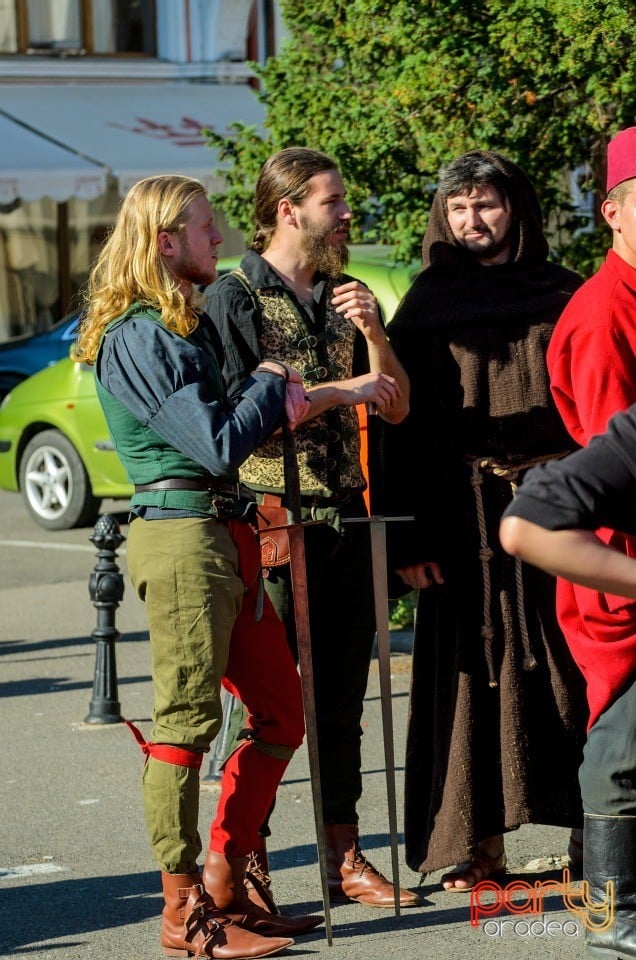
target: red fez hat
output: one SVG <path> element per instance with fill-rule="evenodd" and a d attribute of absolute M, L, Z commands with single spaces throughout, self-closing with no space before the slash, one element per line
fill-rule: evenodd
<path fill-rule="evenodd" d="M 636 178 L 636 126 L 632 126 L 618 133 L 609 143 L 607 149 L 607 193 L 620 183 L 628 179 Z"/>

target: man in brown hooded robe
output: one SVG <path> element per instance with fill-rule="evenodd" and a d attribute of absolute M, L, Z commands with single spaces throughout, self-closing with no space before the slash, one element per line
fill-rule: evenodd
<path fill-rule="evenodd" d="M 404 298 L 386 332 L 411 381 L 411 413 L 403 424 L 386 428 L 385 477 L 388 513 L 415 515 L 415 524 L 390 524 L 392 564 L 406 588 L 418 590 L 405 782 L 405 834 L 407 863 L 424 874 L 459 862 L 459 867 L 442 877 L 443 888 L 459 892 L 505 870 L 504 834 L 527 822 L 577 828 L 569 847 L 571 857 L 580 861 L 581 802 L 577 778 L 587 718 L 583 682 L 556 623 L 554 578 L 516 562 L 500 548 L 497 525 L 521 475 L 530 465 L 565 454 L 573 448 L 551 398 L 545 355 L 553 327 L 567 301 L 582 282 L 579 276 L 549 261 L 539 202 L 526 174 L 504 157 L 493 152 L 473 151 L 459 157 L 442 171 L 423 244 L 423 269 Z M 424 471 L 414 476 L 412 465 L 416 453 L 424 461 Z"/>

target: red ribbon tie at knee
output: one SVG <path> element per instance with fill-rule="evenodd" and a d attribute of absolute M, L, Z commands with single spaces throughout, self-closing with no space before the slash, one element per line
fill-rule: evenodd
<path fill-rule="evenodd" d="M 142 751 L 146 756 L 146 761 L 149 756 L 164 762 L 196 769 L 200 769 L 204 755 L 199 751 L 195 751 L 166 744 L 147 742 L 138 728 L 129 721 L 125 721 L 126 725 L 130 730 L 140 746 Z"/>

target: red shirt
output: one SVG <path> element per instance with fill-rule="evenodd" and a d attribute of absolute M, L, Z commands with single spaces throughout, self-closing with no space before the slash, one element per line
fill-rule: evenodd
<path fill-rule="evenodd" d="M 568 431 L 581 446 L 585 446 L 593 435 L 604 432 L 611 416 L 636 402 L 636 270 L 610 249 L 604 263 L 596 274 L 574 293 L 556 325 L 547 353 L 547 360 L 553 396 Z M 591 726 L 609 705 L 636 668 L 636 602 L 559 580 L 557 587 L 557 612 L 560 624 L 574 657 L 586 679 Z M 602 540 L 631 556 L 636 556 L 636 539 L 607 529 L 597 531 Z"/>

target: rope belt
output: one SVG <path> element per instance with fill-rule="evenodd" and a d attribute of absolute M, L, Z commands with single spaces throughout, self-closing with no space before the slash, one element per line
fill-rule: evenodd
<path fill-rule="evenodd" d="M 471 483 L 474 493 L 478 522 L 480 542 L 479 556 L 482 569 L 483 593 L 483 622 L 480 633 L 484 641 L 484 648 L 490 687 L 498 687 L 498 682 L 493 657 L 494 631 L 491 614 L 491 590 L 490 561 L 494 554 L 488 540 L 482 490 L 484 473 L 489 473 L 509 481 L 514 498 L 518 486 L 517 481 L 519 473 L 535 465 L 565 456 L 569 450 L 564 452 L 535 458 L 512 466 L 501 464 L 490 458 L 476 458 L 471 461 Z M 527 671 L 535 670 L 537 662 L 533 653 L 527 624 L 524 599 L 523 568 L 522 561 L 515 557 L 516 606 L 523 650 L 523 669 Z"/>

